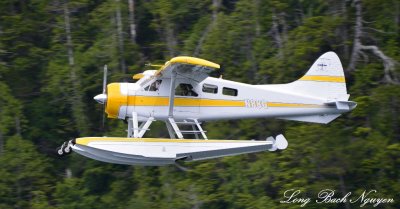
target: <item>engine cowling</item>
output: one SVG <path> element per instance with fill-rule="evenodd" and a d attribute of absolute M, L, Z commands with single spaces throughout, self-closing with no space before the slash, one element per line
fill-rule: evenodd
<path fill-rule="evenodd" d="M 125 119 L 126 117 L 126 108 L 121 108 L 128 106 L 128 96 L 124 91 L 123 93 L 122 85 L 127 85 L 127 83 L 112 83 L 107 85 L 107 97 L 106 110 L 105 110 L 108 115 L 109 118 L 116 118 Z"/>

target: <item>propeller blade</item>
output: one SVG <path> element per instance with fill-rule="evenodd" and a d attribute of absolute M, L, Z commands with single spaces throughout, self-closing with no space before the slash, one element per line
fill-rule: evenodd
<path fill-rule="evenodd" d="M 107 65 L 104 65 L 104 69 L 103 82 L 103 93 L 101 94 L 106 94 L 106 90 L 107 78 L 107 74 L 108 68 L 107 70 Z"/>
<path fill-rule="evenodd" d="M 105 111 L 106 107 L 107 106 L 103 105 L 103 109 L 102 120 L 102 130 L 104 134 L 105 128 Z"/>
<path fill-rule="evenodd" d="M 94 98 L 98 103 L 103 104 L 102 123 L 102 131 L 104 134 L 105 130 L 105 114 L 107 98 L 107 79 L 108 69 L 107 65 L 104 65 L 103 80 L 103 90 L 102 94 L 100 94 L 94 97 Z"/>

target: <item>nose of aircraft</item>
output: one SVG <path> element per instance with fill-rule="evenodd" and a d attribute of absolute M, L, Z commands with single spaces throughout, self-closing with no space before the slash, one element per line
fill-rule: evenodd
<path fill-rule="evenodd" d="M 98 103 L 102 104 L 106 104 L 105 103 L 107 100 L 107 94 L 98 94 L 100 95 L 96 95 L 94 98 L 94 101 L 95 99 Z"/>

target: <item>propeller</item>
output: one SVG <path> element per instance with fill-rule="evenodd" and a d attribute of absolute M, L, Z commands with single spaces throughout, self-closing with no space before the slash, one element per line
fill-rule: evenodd
<path fill-rule="evenodd" d="M 104 131 L 105 117 L 105 111 L 107 99 L 107 93 L 106 89 L 107 81 L 107 74 L 108 72 L 107 65 L 104 66 L 103 79 L 103 89 L 102 94 L 99 94 L 94 97 L 94 101 L 95 99 L 98 103 L 103 104 L 103 110 L 102 123 L 102 127 Z"/>
<path fill-rule="evenodd" d="M 107 78 L 107 65 L 104 66 L 103 84 L 103 90 L 102 94 L 99 94 L 94 97 L 94 101 L 95 99 L 98 103 L 102 104 L 105 104 L 107 100 L 106 88 Z"/>

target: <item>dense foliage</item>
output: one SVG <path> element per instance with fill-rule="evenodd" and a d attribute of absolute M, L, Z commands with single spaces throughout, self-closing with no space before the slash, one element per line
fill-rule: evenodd
<path fill-rule="evenodd" d="M 321 189 L 334 189 L 340 198 L 349 192 L 360 194 L 365 189 L 376 189 L 379 197 L 392 197 L 396 203 L 377 206 L 388 208 L 400 208 L 400 88 L 399 84 L 400 42 L 400 0 L 186 0 L 0 0 L 0 208 L 252 208 L 299 208 L 300 204 L 280 204 L 284 193 L 287 189 L 301 189 L 303 196 L 315 197 Z M 184 164 L 185 169 L 174 166 L 158 167 L 124 166 L 99 162 L 74 154 L 62 159 L 55 157 L 55 148 L 68 139 L 80 136 L 125 136 L 125 123 L 108 119 L 102 127 L 103 108 L 92 100 L 93 96 L 101 92 L 103 64 L 108 64 L 110 71 L 109 82 L 132 81 L 131 76 L 146 69 L 145 63 L 159 64 L 177 55 L 198 56 L 221 64 L 224 78 L 253 84 L 282 83 L 297 80 L 320 54 L 334 50 L 343 61 L 349 93 L 358 106 L 355 110 L 326 125 L 264 119 L 214 122 L 206 123 L 209 138 L 242 139 L 263 139 L 283 132 L 289 141 L 289 148 L 281 152 L 252 154 Z M 351 208 L 360 206 L 342 203 L 321 205 L 311 202 L 306 208 Z M 166 137 L 167 133 L 162 124 L 156 124 L 149 136 Z"/>

